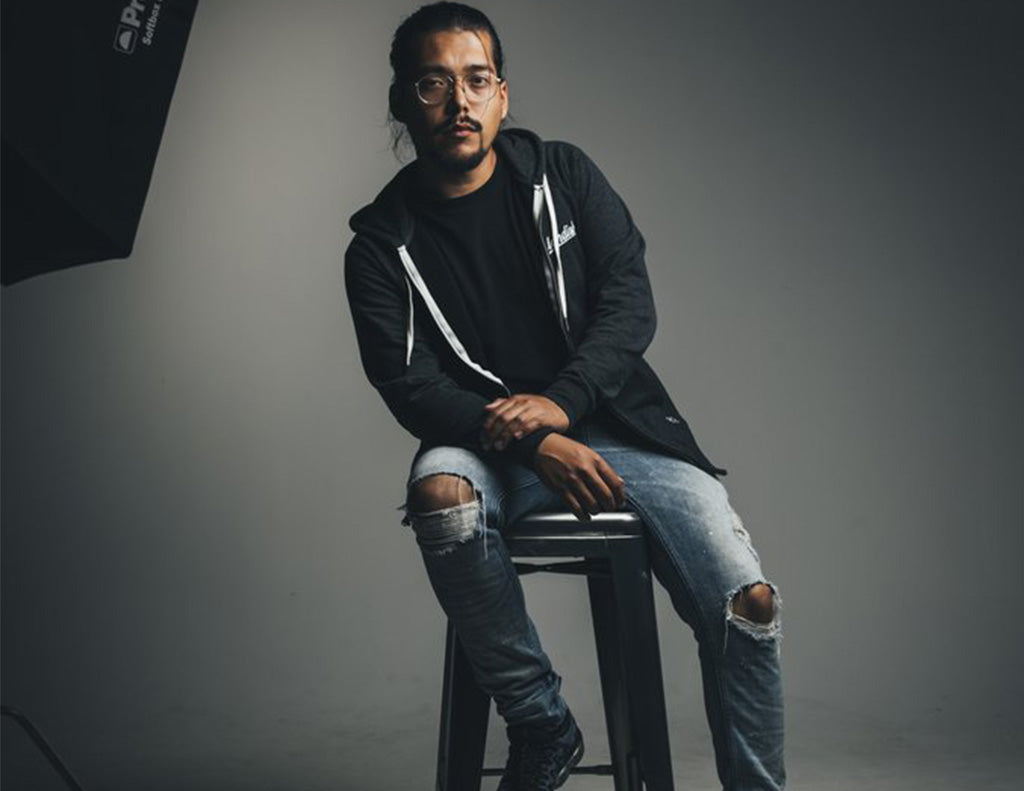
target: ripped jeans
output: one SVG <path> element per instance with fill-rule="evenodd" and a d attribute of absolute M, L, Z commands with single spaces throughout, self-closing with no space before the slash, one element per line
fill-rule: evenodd
<path fill-rule="evenodd" d="M 773 584 L 766 580 L 746 529 L 729 502 L 725 487 L 713 476 L 682 460 L 640 447 L 606 421 L 584 420 L 568 434 L 601 454 L 626 482 L 627 507 L 638 514 L 646 529 L 653 574 L 668 592 L 679 616 L 691 627 L 698 641 L 706 712 L 712 734 L 719 777 L 726 791 L 773 790 L 784 788 L 782 688 L 779 661 L 780 624 L 778 611 L 781 601 Z M 561 677 L 554 671 L 525 608 L 522 589 L 501 534 L 506 527 L 532 511 L 568 511 L 559 495 L 544 485 L 533 471 L 498 453 L 477 454 L 457 447 L 433 447 L 417 455 L 411 469 L 406 490 L 433 474 L 459 475 L 471 484 L 477 500 L 421 514 L 407 510 L 403 523 L 413 528 L 433 590 L 460 637 L 480 687 L 490 695 L 507 724 L 548 724 L 558 721 L 567 709 L 560 692 Z M 760 581 L 771 588 L 774 616 L 768 624 L 751 621 L 732 611 L 733 596 Z"/>

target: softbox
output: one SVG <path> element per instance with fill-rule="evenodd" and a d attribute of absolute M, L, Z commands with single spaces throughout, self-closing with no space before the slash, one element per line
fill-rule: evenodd
<path fill-rule="evenodd" d="M 2 71 L 0 75 L 0 130 L 3 136 L 0 169 L 0 260 L 4 285 L 43 273 L 80 264 L 130 255 L 194 14 L 198 0 L 4 0 L 0 7 Z"/>

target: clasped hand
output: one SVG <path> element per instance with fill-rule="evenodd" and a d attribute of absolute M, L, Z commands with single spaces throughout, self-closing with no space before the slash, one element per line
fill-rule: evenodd
<path fill-rule="evenodd" d="M 549 427 L 559 432 L 567 430 L 569 426 L 569 419 L 565 412 L 553 401 L 545 396 L 534 394 L 517 394 L 509 397 L 496 399 L 484 407 L 489 413 L 482 427 L 480 441 L 484 449 L 503 450 L 512 439 L 519 439 L 542 427 Z"/>
<path fill-rule="evenodd" d="M 543 483 L 561 495 L 564 502 L 580 520 L 588 521 L 591 514 L 617 510 L 625 504 L 625 482 L 603 457 L 586 445 L 554 432 L 543 439 L 538 447 L 534 461 L 534 468 Z M 568 429 L 569 418 L 555 402 L 543 396 L 532 394 L 518 394 L 507 398 L 496 399 L 484 407 L 490 412 L 481 430 L 481 443 L 485 449 L 504 449 L 511 439 L 519 439 L 542 427 L 549 427 L 560 433 Z"/>

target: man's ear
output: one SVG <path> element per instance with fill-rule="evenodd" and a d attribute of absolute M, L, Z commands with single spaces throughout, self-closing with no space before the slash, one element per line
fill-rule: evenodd
<path fill-rule="evenodd" d="M 404 124 L 406 123 L 401 99 L 397 85 L 392 84 L 389 89 L 389 109 L 393 117 L 400 122 Z"/>

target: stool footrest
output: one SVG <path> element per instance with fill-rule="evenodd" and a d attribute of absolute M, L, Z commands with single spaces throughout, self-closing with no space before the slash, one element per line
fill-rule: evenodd
<path fill-rule="evenodd" d="M 533 563 L 513 562 L 515 569 L 520 576 L 531 573 L 546 572 L 590 576 L 610 576 L 610 570 L 606 560 L 584 559 L 585 560 L 544 563 Z"/>
<path fill-rule="evenodd" d="M 570 774 L 582 774 L 608 776 L 612 776 L 614 771 L 612 765 L 608 764 L 598 764 L 586 766 L 576 766 L 571 770 Z M 483 776 L 500 776 L 504 773 L 504 768 L 485 768 L 481 771 Z"/>

